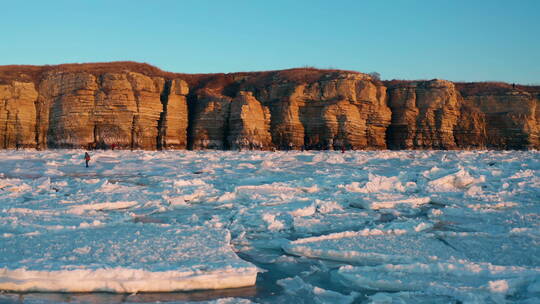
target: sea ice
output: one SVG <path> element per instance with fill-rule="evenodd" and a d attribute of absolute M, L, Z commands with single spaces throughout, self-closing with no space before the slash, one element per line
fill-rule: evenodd
<path fill-rule="evenodd" d="M 334 275 L 334 279 L 339 281 L 357 290 L 364 289 L 390 291 L 420 291 L 426 294 L 436 295 L 451 296 L 462 301 L 485 301 L 489 299 L 499 302 L 508 296 L 527 289 L 529 285 L 534 284 L 540 277 L 540 267 L 530 268 L 511 266 L 497 266 L 487 263 L 470 263 L 462 260 L 450 263 L 446 262 L 425 264 L 421 263 L 415 263 L 400 265 L 394 265 L 390 264 L 371 267 L 342 266 Z"/>
<path fill-rule="evenodd" d="M 333 260 L 363 265 L 376 265 L 386 263 L 411 263 L 417 261 L 427 261 L 445 260 L 463 257 L 461 253 L 448 246 L 433 234 L 417 233 L 403 229 L 390 229 L 386 230 L 374 229 L 367 229 L 360 231 L 351 231 L 295 240 L 283 246 L 284 250 L 291 254 L 313 258 Z"/>
<path fill-rule="evenodd" d="M 277 281 L 277 284 L 283 287 L 286 293 L 292 295 L 300 301 L 309 298 L 311 303 L 323 304 L 325 303 L 346 304 L 352 303 L 357 295 L 354 292 L 349 295 L 344 295 L 337 292 L 317 287 L 305 282 L 300 277 L 296 276 L 293 278 L 287 278 Z"/>
<path fill-rule="evenodd" d="M 20 236 L 3 239 L 0 251 L 0 289 L 16 291 L 49 291 L 78 292 L 101 291 L 126 293 L 143 292 L 158 292 L 182 290 L 232 288 L 254 285 L 258 269 L 255 266 L 238 258 L 229 245 L 229 237 L 226 232 L 212 230 L 205 227 L 195 227 L 152 224 L 116 224 L 103 227 L 79 229 L 34 236 Z"/>
<path fill-rule="evenodd" d="M 540 151 L 346 151 L 291 151 L 287 152 L 233 151 L 91 151 L 90 168 L 85 168 L 81 150 L 61 150 L 41 151 L 0 151 L 0 289 L 64 291 L 99 290 L 119 292 L 164 291 L 256 285 L 248 296 L 224 293 L 215 302 L 326 302 L 354 300 L 381 303 L 515 302 L 536 303 L 540 297 L 540 200 Z M 23 296 L 31 302 L 42 297 L 39 293 Z M 138 301 L 137 294 L 118 301 Z M 0 292 L 0 301 L 13 295 Z M 151 299 L 166 300 L 167 296 L 161 294 Z"/>

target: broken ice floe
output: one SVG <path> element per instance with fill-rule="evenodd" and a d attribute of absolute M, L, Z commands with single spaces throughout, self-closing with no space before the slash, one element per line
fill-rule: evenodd
<path fill-rule="evenodd" d="M 222 273 L 230 282 L 246 264 L 250 270 L 253 262 L 266 271 L 257 281 L 262 289 L 270 287 L 275 294 L 262 296 L 262 302 L 278 301 L 293 302 L 302 299 L 311 302 L 324 301 L 326 294 L 336 301 L 358 291 L 355 301 L 419 303 L 443 303 L 460 301 L 525 302 L 534 303 L 540 296 L 540 281 L 534 271 L 539 267 L 540 207 L 540 159 L 538 151 L 390 151 L 318 152 L 146 151 L 94 151 L 90 168 L 85 169 L 80 150 L 39 151 L 0 151 L 0 249 L 9 248 L 14 260 L 3 257 L 1 280 L 12 280 L 15 269 L 21 282 L 29 282 L 28 271 L 41 271 L 51 275 L 84 273 L 89 280 L 107 275 L 111 285 L 132 281 L 125 275 L 140 272 L 161 282 L 187 279 L 178 273 Z M 461 265 L 504 267 L 509 271 L 503 276 L 486 276 L 484 272 L 464 272 L 465 279 L 459 282 L 450 268 Z M 167 260 L 171 253 L 152 246 L 152 242 L 180 248 L 192 244 L 194 260 L 204 256 L 195 267 L 189 259 Z M 354 277 L 358 272 L 392 286 L 368 290 Z M 123 263 L 123 248 L 131 248 L 136 259 Z M 390 283 L 402 274 L 408 275 L 410 286 Z M 430 269 L 430 274 L 420 275 L 407 265 Z M 184 236 L 170 238 L 173 229 L 184 229 Z M 96 231 L 107 243 L 89 238 Z M 163 289 L 180 287 L 163 283 Z M 109 255 L 95 255 L 100 248 Z M 160 270 L 159 257 L 167 267 Z M 131 235 L 142 229 L 139 238 Z M 432 287 L 427 282 L 439 278 Z M 21 291 L 31 286 L 20 284 Z M 216 288 L 228 286 L 217 282 Z"/>
<path fill-rule="evenodd" d="M 96 228 L 57 232 L 43 236 L 18 236 L 3 240 L 0 250 L 0 289 L 16 291 L 48 291 L 77 292 L 100 291 L 129 293 L 138 292 L 158 292 L 180 290 L 213 289 L 249 286 L 254 284 L 258 270 L 255 266 L 238 258 L 229 245 L 229 236 L 224 232 L 201 227 L 192 228 L 187 226 L 173 228 L 168 225 L 144 224 L 122 224 Z"/>

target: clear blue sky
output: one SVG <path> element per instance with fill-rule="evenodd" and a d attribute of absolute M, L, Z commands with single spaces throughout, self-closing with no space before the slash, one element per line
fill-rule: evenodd
<path fill-rule="evenodd" d="M 458 81 L 474 81 L 497 80 L 522 83 L 540 83 L 540 0 L 428 0 L 424 1 L 404 0 L 341 1 L 337 0 L 254 0 L 250 1 L 166 0 L 117 0 L 14 1 L 0 0 L 2 15 L 0 19 L 0 64 L 55 64 L 71 62 L 95 62 L 125 60 L 147 62 L 169 71 L 192 73 L 250 71 L 309 66 L 355 70 L 365 72 L 378 71 L 384 79 L 419 79 L 440 78 Z"/>

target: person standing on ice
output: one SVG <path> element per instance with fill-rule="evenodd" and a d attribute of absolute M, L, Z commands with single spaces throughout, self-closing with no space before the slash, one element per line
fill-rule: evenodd
<path fill-rule="evenodd" d="M 86 168 L 90 167 L 89 166 L 89 162 L 91 158 L 90 157 L 89 153 L 87 152 L 85 152 L 85 154 L 84 159 L 85 157 Z"/>

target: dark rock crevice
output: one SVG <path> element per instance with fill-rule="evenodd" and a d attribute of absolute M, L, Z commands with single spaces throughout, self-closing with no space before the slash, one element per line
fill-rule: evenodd
<path fill-rule="evenodd" d="M 198 100 L 197 96 L 194 91 L 192 91 L 188 94 L 187 99 L 188 116 L 187 133 L 187 149 L 192 150 L 193 150 L 194 143 L 193 128 L 195 116 L 194 114 L 195 112 L 195 108 L 197 104 Z"/>
<path fill-rule="evenodd" d="M 132 119 L 131 126 L 130 149 L 131 150 L 137 149 L 138 147 L 136 143 L 137 141 L 137 132 L 136 128 L 138 120 L 138 116 L 137 115 L 133 115 Z"/>
<path fill-rule="evenodd" d="M 158 131 L 158 135 L 156 141 L 156 146 L 158 150 L 163 150 L 166 145 L 165 136 L 167 132 L 167 116 L 169 96 L 171 91 L 171 86 L 172 80 L 166 80 L 163 87 L 160 97 L 160 100 L 163 108 L 159 119 L 157 127 Z"/>
<path fill-rule="evenodd" d="M 4 126 L 4 133 L 3 140 L 4 138 L 2 150 L 3 149 L 7 149 L 10 148 L 9 141 L 10 143 L 9 136 L 9 126 L 11 114 L 9 110 L 6 110 L 6 118 Z"/>
<path fill-rule="evenodd" d="M 230 135 L 231 121 L 231 107 L 230 102 L 229 104 L 225 111 L 224 118 L 223 130 L 222 139 L 223 144 L 222 148 L 223 150 L 227 150 L 231 149 L 233 145 L 229 139 Z"/>

